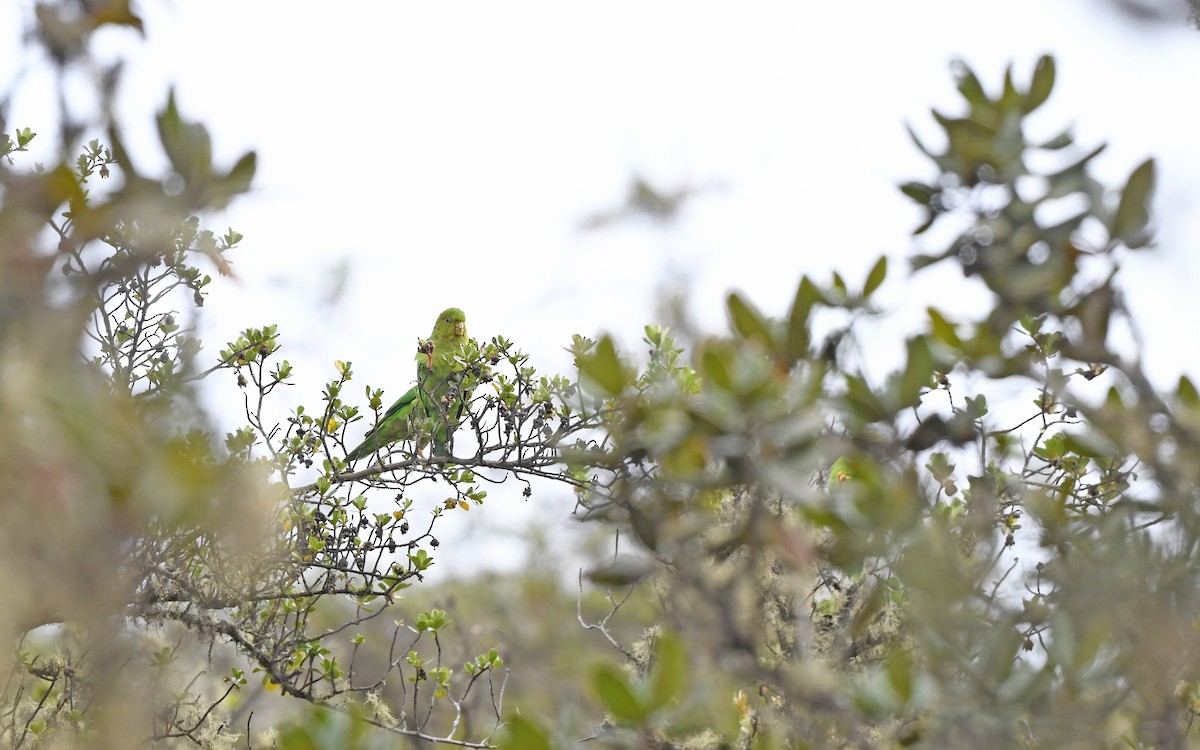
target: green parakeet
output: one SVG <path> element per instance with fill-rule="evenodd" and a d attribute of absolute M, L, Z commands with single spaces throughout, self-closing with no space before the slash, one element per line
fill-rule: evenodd
<path fill-rule="evenodd" d="M 392 404 L 360 444 L 347 454 L 347 463 L 373 454 L 391 444 L 409 438 L 417 421 L 431 419 L 434 424 L 432 438 L 434 456 L 447 455 L 450 436 L 457 426 L 463 403 L 458 374 L 462 366 L 456 361 L 467 338 L 464 312 L 457 308 L 448 308 L 439 315 L 429 339 L 419 345 L 417 355 L 417 384 Z"/>
<path fill-rule="evenodd" d="M 829 480 L 830 484 L 837 482 L 844 482 L 853 479 L 858 479 L 858 472 L 854 466 L 844 457 L 839 457 L 834 463 L 830 469 L 829 474 Z"/>
<path fill-rule="evenodd" d="M 877 488 L 881 480 L 880 467 L 867 455 L 846 455 L 838 458 L 829 469 L 828 486 L 832 487 L 838 485 L 863 483 Z"/>

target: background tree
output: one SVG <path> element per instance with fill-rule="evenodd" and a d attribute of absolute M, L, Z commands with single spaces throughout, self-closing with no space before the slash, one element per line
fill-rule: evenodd
<path fill-rule="evenodd" d="M 17 161 L 37 134 L 25 127 L 2 140 L 3 351 L 7 370 L 5 413 L 12 425 L 5 455 L 10 503 L 3 564 L 7 579 L 5 632 L 18 651 L 6 670 L 0 743 L 127 747 L 131 744 L 230 746 L 244 733 L 247 742 L 287 747 L 371 745 L 396 735 L 482 747 L 500 722 L 504 685 L 503 660 L 493 647 L 468 655 L 444 649 L 445 610 L 396 611 L 397 593 L 421 578 L 435 559 L 437 519 L 484 503 L 484 482 L 548 477 L 575 487 L 584 483 L 561 465 L 557 447 L 598 424 L 595 408 L 567 379 L 538 377 L 511 343 L 500 337 L 463 347 L 456 390 L 470 401 L 458 457 L 420 455 L 416 448 L 449 431 L 433 417 L 414 425 L 406 450 L 385 466 L 346 472 L 344 430 L 363 415 L 339 396 L 352 371 L 340 361 L 317 409 L 296 406 L 286 418 L 268 406 L 291 373 L 275 325 L 250 328 L 218 354 L 205 356 L 192 330 L 211 280 L 197 264 L 232 273 L 226 253 L 242 239 L 232 228 L 220 237 L 201 227 L 200 214 L 221 209 L 247 189 L 255 171 L 255 154 L 248 153 L 227 169 L 213 164 L 208 129 L 182 115 L 171 94 L 157 116 L 158 139 L 171 167 L 159 177 L 139 172 L 111 110 L 120 66 L 100 71 L 102 105 L 90 121 L 79 121 L 63 96 L 56 162 L 49 166 Z M 35 37 L 63 78 L 98 65 L 89 53 L 93 36 L 115 26 L 142 29 L 128 3 L 38 5 Z M 216 440 L 193 388 L 198 381 L 224 369 L 245 392 L 245 427 Z M 357 717 L 349 723 L 316 712 L 310 722 L 282 730 L 254 726 L 251 696 L 274 691 Z M 431 518 L 413 512 L 412 490 L 437 481 L 448 488 Z M 378 643 L 366 628 L 386 613 L 391 625 Z M 367 389 L 372 422 L 380 417 L 383 391 Z M 387 731 L 364 735 L 363 722 Z M 105 135 L 79 144 L 86 131 Z"/>
<path fill-rule="evenodd" d="M 1055 64 L 1045 57 L 1024 86 L 1009 72 L 993 94 L 963 65 L 956 72 L 966 111 L 952 116 L 934 112 L 946 144 L 936 151 L 917 141 L 936 169 L 934 179 L 901 186 L 929 215 L 915 234 L 952 227 L 944 252 L 913 256 L 914 268 L 954 262 L 992 294 L 987 314 L 958 320 L 930 306 L 927 327 L 907 340 L 902 366 L 880 383 L 863 374 L 860 350 L 888 264 L 881 258 L 861 285 L 803 279 L 788 313 L 774 320 L 734 293 L 727 302 L 732 335 L 696 341 L 689 368 L 662 329 L 646 329 L 652 353 L 647 373 L 636 377 L 605 340 L 579 364 L 612 401 L 615 479 L 610 492 L 582 499 L 587 513 L 625 530 L 646 557 L 664 624 L 680 635 L 657 650 L 627 650 L 632 677 L 600 668 L 591 680 L 612 721 L 603 734 L 612 746 L 1185 747 L 1194 707 L 1196 594 L 1194 468 L 1196 388 L 1184 377 L 1173 394 L 1156 392 L 1129 346 L 1113 344 L 1115 323 L 1128 323 L 1116 279 L 1121 260 L 1147 245 L 1153 161 L 1140 165 L 1120 190 L 1110 193 L 1088 173 L 1102 147 L 1079 152 L 1069 131 L 1041 144 L 1026 140 L 1024 122 L 1052 92 Z M 990 405 L 987 396 L 1010 384 L 1029 395 L 1033 410 Z"/>

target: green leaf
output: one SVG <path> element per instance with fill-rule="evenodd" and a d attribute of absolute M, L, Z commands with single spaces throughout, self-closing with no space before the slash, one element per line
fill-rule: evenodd
<path fill-rule="evenodd" d="M 932 227 L 938 217 L 937 213 L 930 211 L 927 216 L 926 219 L 911 232 L 912 236 L 918 236 L 922 234 Z"/>
<path fill-rule="evenodd" d="M 1071 129 L 1066 130 L 1036 147 L 1048 150 L 1056 150 L 1068 147 L 1074 144 L 1074 138 Z"/>
<path fill-rule="evenodd" d="M 887 419 L 892 415 L 880 399 L 863 378 L 848 373 L 845 377 L 847 392 L 844 398 L 849 411 L 856 417 L 868 423 Z"/>
<path fill-rule="evenodd" d="M 1060 433 L 1051 436 L 1045 439 L 1042 446 L 1035 446 L 1034 451 L 1036 455 L 1047 460 L 1055 460 L 1063 458 L 1067 449 L 1065 437 Z"/>
<path fill-rule="evenodd" d="M 991 104 L 978 78 L 965 62 L 958 60 L 954 64 L 954 71 L 957 82 L 957 88 L 964 97 L 971 105 L 978 107 Z"/>
<path fill-rule="evenodd" d="M 877 290 L 886 278 L 887 270 L 887 256 L 881 256 L 874 265 L 867 276 L 862 293 L 863 297 L 867 297 Z"/>
<path fill-rule="evenodd" d="M 917 203 L 924 206 L 929 206 L 933 197 L 941 191 L 937 188 L 920 182 L 910 181 L 900 185 L 901 192 Z"/>
<path fill-rule="evenodd" d="M 809 328 L 809 320 L 813 307 L 822 297 L 820 290 L 806 275 L 800 282 L 790 310 L 787 332 L 787 348 L 790 355 L 797 358 L 806 356 L 811 342 L 811 336 Z"/>
<path fill-rule="evenodd" d="M 956 465 L 950 462 L 946 453 L 938 452 L 931 455 L 926 467 L 934 478 L 939 482 L 953 475 Z"/>
<path fill-rule="evenodd" d="M 901 648 L 896 648 L 885 658 L 884 666 L 888 683 L 900 701 L 902 705 L 907 705 L 911 700 L 913 695 L 915 682 L 913 665 L 908 652 Z"/>
<path fill-rule="evenodd" d="M 866 592 L 854 615 L 850 624 L 850 633 L 856 639 L 867 635 L 868 630 L 877 623 L 878 616 L 887 602 L 886 591 L 884 584 L 875 582 Z"/>
<path fill-rule="evenodd" d="M 932 380 L 934 368 L 934 359 L 930 349 L 928 339 L 924 336 L 918 336 L 908 340 L 907 351 L 907 364 L 900 382 L 898 393 L 898 406 L 909 406 L 917 401 L 923 389 L 928 388 Z"/>
<path fill-rule="evenodd" d="M 911 126 L 906 123 L 905 127 L 912 141 L 920 151 L 928 157 L 937 161 L 938 156 L 931 151 L 921 140 Z"/>
<path fill-rule="evenodd" d="M 1124 408 L 1124 400 L 1119 390 L 1115 386 L 1111 386 L 1106 393 L 1104 408 L 1120 413 Z"/>
<path fill-rule="evenodd" d="M 733 381 L 731 373 L 731 358 L 728 352 L 712 346 L 704 346 L 700 353 L 699 368 L 705 379 L 721 390 L 729 391 L 733 390 Z"/>
<path fill-rule="evenodd" d="M 545 734 L 534 722 L 522 716 L 518 715 L 509 718 L 506 722 L 497 746 L 501 750 L 552 750 L 552 746 Z"/>
<path fill-rule="evenodd" d="M 1082 433 L 1063 433 L 1064 437 L 1063 444 L 1067 452 L 1086 458 L 1102 458 L 1118 451 L 1117 447 L 1109 440 L 1096 432 L 1089 431 Z"/>
<path fill-rule="evenodd" d="M 1193 409 L 1200 405 L 1200 393 L 1192 382 L 1186 375 L 1182 375 L 1179 380 L 1177 391 L 1177 397 L 1182 405 L 1188 408 Z"/>
<path fill-rule="evenodd" d="M 1039 59 L 1032 76 L 1030 87 L 1025 96 L 1024 109 L 1026 113 L 1031 112 L 1043 104 L 1049 97 L 1055 81 L 1056 72 L 1054 58 L 1048 55 L 1044 55 Z"/>
<path fill-rule="evenodd" d="M 619 357 L 612 339 L 606 335 L 597 344 L 592 352 L 577 357 L 577 363 L 581 374 L 585 375 L 602 390 L 608 394 L 614 396 L 621 394 L 630 381 L 629 374 Z"/>
<path fill-rule="evenodd" d="M 442 629 L 448 625 L 450 621 L 445 610 L 435 609 L 427 612 L 419 613 L 417 620 L 417 628 L 418 632 L 433 631 L 437 631 Z"/>
<path fill-rule="evenodd" d="M 603 563 L 586 571 L 584 575 L 591 582 L 595 584 L 610 587 L 628 586 L 637 582 L 653 571 L 652 567 L 645 561 L 635 558 L 619 558 L 609 562 Z"/>
<path fill-rule="evenodd" d="M 91 22 L 96 28 L 108 24 L 133 28 L 144 35 L 143 21 L 130 7 L 130 0 L 108 0 L 110 1 L 99 5 L 92 11 Z"/>
<path fill-rule="evenodd" d="M 965 412 L 971 420 L 980 419 L 988 413 L 988 407 L 986 395 L 981 394 L 975 397 L 965 397 Z"/>
<path fill-rule="evenodd" d="M 1122 192 L 1118 206 L 1111 223 L 1110 232 L 1113 238 L 1120 240 L 1132 249 L 1146 245 L 1147 239 L 1144 235 L 1144 230 L 1149 221 L 1149 204 L 1155 181 L 1155 161 L 1151 158 L 1139 165 L 1131 174 Z"/>
<path fill-rule="evenodd" d="M 169 93 L 167 102 L 162 111 L 157 114 L 157 125 L 162 146 L 174 169 L 189 185 L 194 182 L 206 182 L 212 175 L 212 156 L 211 139 L 206 128 L 202 124 L 185 122 L 179 112 L 172 89 Z"/>
<path fill-rule="evenodd" d="M 771 346 L 773 338 L 766 320 L 752 305 L 736 293 L 730 293 L 726 301 L 732 327 L 745 340 L 756 340 L 766 346 Z"/>
<path fill-rule="evenodd" d="M 839 272 L 834 271 L 832 275 L 832 288 L 840 294 L 839 299 L 844 299 L 848 293 L 848 288 L 846 282 Z"/>
<path fill-rule="evenodd" d="M 1115 291 L 1107 283 L 1085 294 L 1073 308 L 1082 328 L 1082 345 L 1092 352 L 1104 352 L 1111 317 L 1116 308 Z"/>
<path fill-rule="evenodd" d="M 605 664 L 595 668 L 591 676 L 592 688 L 603 704 L 605 708 L 618 721 L 631 724 L 639 724 L 644 720 L 648 712 L 640 703 L 620 671 L 610 665 Z"/>
<path fill-rule="evenodd" d="M 256 153 L 251 151 L 241 157 L 221 181 L 217 194 L 213 196 L 213 201 L 219 206 L 224 206 L 234 197 L 248 191 L 250 187 L 257 168 L 257 160 Z M 228 244 L 233 246 L 242 236 L 231 231 L 231 234 L 236 234 L 236 239 L 228 243 L 230 236 L 226 236 Z"/>
<path fill-rule="evenodd" d="M 1017 89 L 1012 74 L 1012 66 L 1011 64 L 1006 68 L 1003 92 L 997 103 L 1002 112 L 1010 111 L 1017 108 L 1023 102 L 1024 98 Z"/>
<path fill-rule="evenodd" d="M 664 633 L 655 643 L 654 668 L 647 710 L 654 711 L 673 701 L 682 691 L 687 669 L 687 653 L 682 641 L 675 633 Z"/>
<path fill-rule="evenodd" d="M 958 348 L 962 346 L 962 342 L 957 332 L 955 325 L 949 322 L 936 308 L 928 307 L 927 311 L 930 321 L 930 326 L 931 334 L 935 339 L 953 347 Z"/>

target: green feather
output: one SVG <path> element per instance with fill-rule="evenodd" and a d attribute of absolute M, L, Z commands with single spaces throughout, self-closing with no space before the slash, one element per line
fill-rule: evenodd
<path fill-rule="evenodd" d="M 424 422 L 432 423 L 431 436 L 422 439 L 415 449 L 420 450 L 428 441 L 433 443 L 434 456 L 447 456 L 450 439 L 463 409 L 463 397 L 456 386 L 461 387 L 459 374 L 461 367 L 458 358 L 467 339 L 464 314 L 459 308 L 449 308 L 439 315 L 429 339 L 421 342 L 417 354 L 417 384 L 392 404 L 360 444 L 347 454 L 348 463 L 381 451 L 394 443 L 413 437 L 415 427 Z"/>
<path fill-rule="evenodd" d="M 831 483 L 838 482 L 844 482 L 849 480 L 858 478 L 856 468 L 844 457 L 839 457 L 834 463 L 830 469 L 829 474 L 829 479 Z"/>

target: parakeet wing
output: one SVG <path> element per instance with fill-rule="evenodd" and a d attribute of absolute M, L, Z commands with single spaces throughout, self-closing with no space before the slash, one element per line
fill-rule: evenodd
<path fill-rule="evenodd" d="M 388 408 L 374 428 L 369 431 L 362 442 L 346 455 L 348 462 L 362 458 L 375 452 L 380 448 L 407 437 L 409 430 L 409 419 L 414 407 L 418 402 L 419 390 L 415 387 L 410 389 Z"/>

